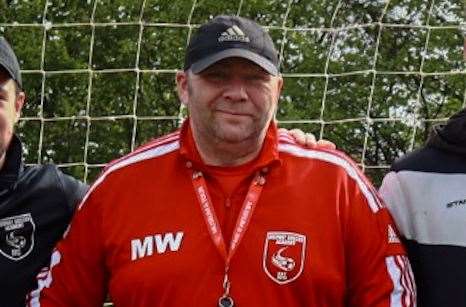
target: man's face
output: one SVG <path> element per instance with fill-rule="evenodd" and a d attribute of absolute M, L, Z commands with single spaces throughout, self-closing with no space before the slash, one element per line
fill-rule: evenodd
<path fill-rule="evenodd" d="M 228 58 L 214 64 L 197 75 L 190 72 L 179 72 L 177 76 L 177 84 L 180 97 L 183 103 L 187 105 L 190 115 L 192 126 L 200 136 L 214 142 L 236 143 L 248 140 L 260 139 L 264 134 L 275 112 L 282 86 L 282 77 L 270 75 L 259 66 L 247 60 L 240 58 Z"/>
<path fill-rule="evenodd" d="M 16 93 L 16 84 L 4 70 L 0 69 L 0 157 L 2 159 L 8 147 L 12 137 L 15 123 L 18 121 L 25 97 L 24 92 Z"/>

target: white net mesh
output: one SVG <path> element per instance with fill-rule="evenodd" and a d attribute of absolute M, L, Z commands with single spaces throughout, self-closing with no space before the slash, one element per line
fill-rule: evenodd
<path fill-rule="evenodd" d="M 154 0 L 126 1 L 9 1 L 0 8 L 0 29 L 15 48 L 22 65 L 26 91 L 30 98 L 23 115 L 20 131 L 26 144 L 26 159 L 28 163 L 54 162 L 79 178 L 90 181 L 107 161 L 132 150 L 142 142 L 175 129 L 185 116 L 174 91 L 174 73 L 182 67 L 184 51 L 192 31 L 216 14 L 235 14 L 252 18 L 268 29 L 280 50 L 282 72 L 285 79 L 285 87 L 277 116 L 281 126 L 289 128 L 297 127 L 336 142 L 338 147 L 348 152 L 377 182 L 395 158 L 423 142 L 432 123 L 441 122 L 466 105 L 465 65 L 462 54 L 463 40 L 464 9 L 462 0 L 441 1 L 437 0 L 281 1 L 198 1 L 194 0 L 166 1 Z"/>

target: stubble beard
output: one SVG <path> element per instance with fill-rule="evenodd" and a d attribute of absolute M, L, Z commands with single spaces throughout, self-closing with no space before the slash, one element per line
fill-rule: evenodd
<path fill-rule="evenodd" d="M 255 128 L 253 123 L 230 123 L 223 121 L 218 120 L 220 119 L 215 119 L 210 127 L 211 133 L 215 138 L 217 142 L 238 143 L 252 139 L 258 134 L 257 129 Z"/>
<path fill-rule="evenodd" d="M 194 136 L 203 159 L 206 159 L 206 151 L 210 157 L 207 162 L 212 165 L 237 165 L 236 161 L 242 161 L 241 159 L 251 154 L 257 153 L 262 147 L 263 141 L 270 122 L 273 118 L 274 110 L 267 110 L 266 113 L 258 117 L 253 116 L 248 120 L 238 118 L 238 122 L 234 119 L 228 119 L 222 118 L 214 111 L 210 110 L 210 112 L 204 109 L 204 113 L 198 111 L 190 113 L 192 127 Z M 190 83 L 188 81 L 188 91 L 190 95 L 190 103 L 195 104 L 197 98 L 194 93 Z M 212 163 L 212 156 L 216 161 Z"/>

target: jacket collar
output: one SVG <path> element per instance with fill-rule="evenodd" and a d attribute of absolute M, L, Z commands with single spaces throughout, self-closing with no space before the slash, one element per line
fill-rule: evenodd
<path fill-rule="evenodd" d="M 427 142 L 428 145 L 434 147 L 456 153 L 462 154 L 466 154 L 466 109 L 464 109 L 450 117 L 446 124 L 443 124 L 434 126 L 432 131 Z"/>
<path fill-rule="evenodd" d="M 13 135 L 12 139 L 6 153 L 5 162 L 3 166 L 0 170 L 0 192 L 11 188 L 17 183 L 19 176 L 23 171 L 24 167 L 22 160 L 22 143 L 16 135 Z"/>
<path fill-rule="evenodd" d="M 197 149 L 192 133 L 192 129 L 189 123 L 189 118 L 184 121 L 184 122 L 181 128 L 180 137 L 180 154 L 186 161 L 190 161 L 195 169 L 202 171 L 219 171 L 226 170 L 230 172 L 242 172 L 244 171 L 253 173 L 266 167 L 270 167 L 281 164 L 278 152 L 278 131 L 275 122 L 271 123 L 267 131 L 263 146 L 258 157 L 251 161 L 239 166 L 231 167 L 219 167 L 206 165 L 203 161 Z"/>

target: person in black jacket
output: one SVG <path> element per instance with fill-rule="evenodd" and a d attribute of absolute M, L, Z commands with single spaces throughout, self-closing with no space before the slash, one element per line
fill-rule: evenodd
<path fill-rule="evenodd" d="M 402 157 L 393 164 L 390 171 L 384 178 L 380 191 L 382 197 L 390 210 L 405 241 L 417 285 L 418 307 L 466 306 L 466 132 L 466 108 L 451 117 L 445 125 L 435 126 L 425 146 Z"/>
<path fill-rule="evenodd" d="M 4 38 L 0 36 L 0 277 L 0 306 L 14 307 L 19 306 L 25 306 L 25 299 L 26 295 L 36 283 L 36 276 L 39 272 L 40 268 L 47 264 L 55 243 L 60 239 L 72 216 L 75 207 L 85 194 L 87 186 L 81 182 L 64 174 L 54 165 L 47 165 L 25 166 L 22 160 L 22 145 L 20 140 L 14 133 L 14 128 L 19 119 L 25 99 L 19 65 L 18 61 L 11 47 Z"/>

